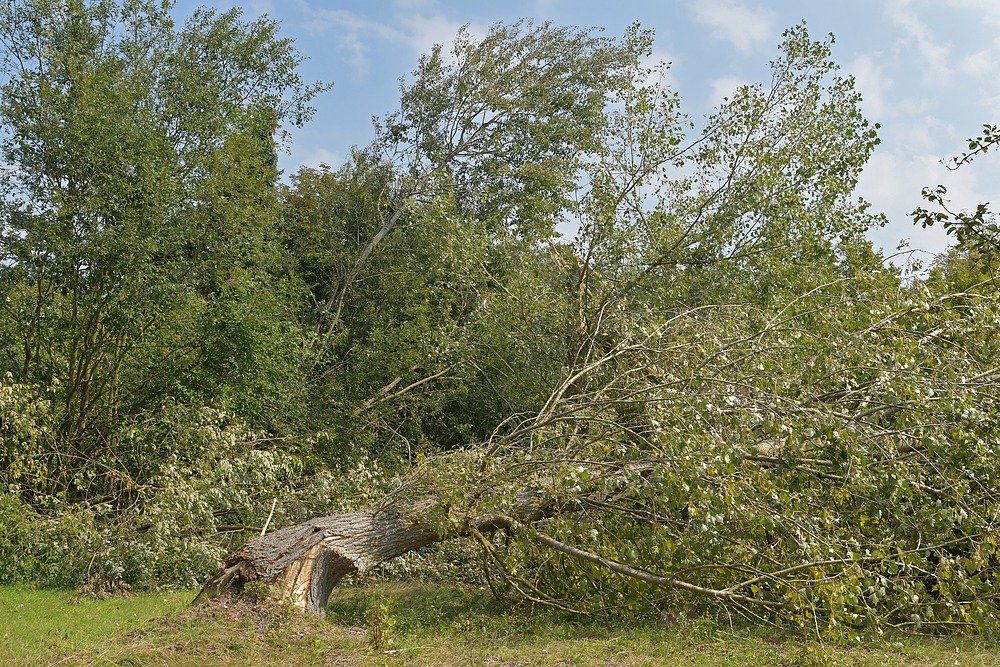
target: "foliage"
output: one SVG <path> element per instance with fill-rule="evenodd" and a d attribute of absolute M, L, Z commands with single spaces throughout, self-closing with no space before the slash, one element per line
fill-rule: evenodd
<path fill-rule="evenodd" d="M 347 511 L 386 493 L 392 480 L 375 464 L 363 459 L 344 463 L 341 470 L 314 470 L 303 457 L 274 447 L 230 414 L 204 407 L 196 413 L 177 405 L 118 436 L 130 468 L 155 467 L 142 484 L 121 474 L 116 467 L 83 471 L 77 488 L 111 489 L 115 494 L 102 499 L 93 493 L 83 502 L 69 502 L 62 493 L 51 497 L 37 510 L 13 493 L 0 496 L 0 523 L 5 557 L 0 563 L 0 582 L 30 581 L 50 585 L 78 585 L 95 578 L 110 588 L 123 581 L 141 588 L 161 586 L 192 586 L 212 572 L 220 560 L 249 536 L 261 531 L 270 515 L 270 530 L 325 514 Z"/>
<path fill-rule="evenodd" d="M 194 584 L 245 537 L 320 515 L 349 511 L 419 485 L 443 497 L 440 534 L 474 537 L 496 595 L 587 614 L 668 615 L 706 607 L 846 638 L 906 628 L 919 631 L 995 627 L 999 609 L 996 485 L 998 309 L 995 224 L 984 205 L 973 214 L 950 212 L 943 189 L 925 193 L 942 212 L 918 212 L 918 222 L 945 225 L 959 243 L 923 278 L 904 283 L 863 236 L 883 219 L 853 193 L 861 170 L 878 142 L 877 129 L 860 114 L 858 92 L 831 60 L 833 38 L 815 42 L 803 25 L 787 30 L 767 84 L 742 86 L 696 129 L 664 82 L 666 66 L 648 67 L 653 35 L 633 25 L 620 39 L 529 21 L 493 26 L 481 40 L 461 30 L 450 51 L 436 46 L 402 84 L 399 110 L 375 121 L 376 140 L 339 167 L 302 168 L 281 185 L 275 159 L 286 125 L 308 121 L 310 99 L 324 87 L 304 85 L 296 69 L 303 59 L 270 20 L 243 21 L 240 12 L 199 10 L 179 29 L 169 19 L 170 4 L 141 0 L 0 1 L 0 152 L 5 164 L 0 219 L 0 481 L 0 582 Z M 372 603 L 372 644 L 382 647 L 394 613 L 381 597 Z M 997 144 L 996 129 L 988 125 L 957 165 Z M 417 556 L 396 566 L 397 574 L 440 563 L 440 556 Z M 471 529 L 484 517 L 496 517 L 489 535 Z M 578 230 L 572 241 L 556 232 L 568 223 Z"/>
<path fill-rule="evenodd" d="M 885 222 L 852 194 L 861 170 L 877 144 L 877 128 L 862 117 L 853 78 L 840 76 L 831 58 L 832 39 L 816 43 L 801 25 L 787 31 L 768 84 L 743 85 L 721 104 L 698 135 L 691 137 L 677 95 L 657 84 L 638 82 L 624 93 L 611 116 L 600 159 L 587 166 L 590 188 L 582 210 L 584 225 L 574 245 L 581 261 L 587 290 L 595 294 L 578 308 L 591 323 L 612 312 L 626 297 L 651 307 L 682 308 L 710 304 L 778 301 L 815 286 L 853 265 L 869 270 L 881 264 L 862 235 L 868 228 Z M 818 282 L 802 284 L 812 276 Z"/>
<path fill-rule="evenodd" d="M 1000 311 L 994 300 L 930 294 L 923 285 L 896 289 L 896 304 L 886 305 L 884 280 L 871 278 L 833 283 L 790 302 L 776 314 L 745 308 L 712 308 L 688 312 L 621 345 L 585 371 L 598 379 L 585 394 L 555 396 L 549 410 L 493 447 L 479 468 L 491 487 L 469 511 L 470 515 L 513 514 L 517 496 L 529 487 L 552 505 L 552 519 L 520 527 L 488 546 L 498 577 L 519 594 L 590 613 L 640 614 L 711 602 L 748 616 L 790 620 L 827 635 L 881 634 L 887 626 L 928 630 L 994 627 L 998 588 L 994 448 L 998 436 L 996 368 Z M 507 495 L 494 504 L 500 479 Z"/>
<path fill-rule="evenodd" d="M 50 404 L 42 398 L 36 387 L 15 383 L 10 373 L 0 383 L 0 461 L 9 492 L 17 493 L 23 487 L 45 488 L 52 473 L 49 452 L 53 435 L 53 418 Z"/>
<path fill-rule="evenodd" d="M 393 628 L 395 624 L 395 620 L 392 615 L 393 599 L 384 594 L 376 592 L 372 596 L 367 614 L 368 640 L 373 650 L 378 651 L 382 650 L 392 643 Z"/>
<path fill-rule="evenodd" d="M 301 346 L 284 323 L 282 286 L 269 270 L 275 250 L 271 233 L 276 173 L 273 132 L 284 122 L 300 123 L 309 117 L 308 100 L 317 90 L 303 85 L 295 70 L 301 58 L 270 21 L 243 22 L 239 12 L 198 11 L 181 30 L 175 30 L 165 2 L 36 1 L 0 3 L 0 59 L 4 81 L 0 117 L 0 148 L 5 164 L 0 280 L 5 306 L 0 316 L 5 366 L 17 383 L 34 385 L 51 405 L 54 443 L 64 474 L 114 454 L 113 425 L 159 406 L 165 398 L 178 395 L 193 402 L 230 402 L 259 424 L 274 426 L 278 406 L 259 397 L 293 388 Z"/>
<path fill-rule="evenodd" d="M 0 584 L 43 581 L 49 580 L 54 577 L 53 567 L 42 560 L 33 552 L 38 540 L 37 533 L 38 515 L 32 507 L 24 502 L 15 494 L 7 493 L 0 495 L 0 550 L 3 554 L 3 558 L 0 562 Z"/>

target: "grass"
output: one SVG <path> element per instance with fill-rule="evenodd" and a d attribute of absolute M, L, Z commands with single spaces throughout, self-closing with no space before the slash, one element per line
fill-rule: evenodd
<path fill-rule="evenodd" d="M 194 593 L 158 594 L 71 603 L 73 592 L 0 588 L 0 666 L 56 665 L 289 666 L 418 665 L 573 665 L 784 666 L 894 667 L 898 666 L 1000 666 L 1000 646 L 974 637 L 939 639 L 904 638 L 878 645 L 835 646 L 758 627 L 731 629 L 707 618 L 643 624 L 585 622 L 547 611 L 529 615 L 499 609 L 483 591 L 438 585 L 381 583 L 341 589 L 331 597 L 326 621 L 307 617 L 284 605 L 228 601 L 191 610 L 187 605 Z"/>
<path fill-rule="evenodd" d="M 44 656 L 63 654 L 94 647 L 109 639 L 136 629 L 153 618 L 168 613 L 177 612 L 187 607 L 193 598 L 193 593 L 186 591 L 126 597 L 117 597 L 101 600 L 81 596 L 72 591 L 58 590 L 36 590 L 18 587 L 0 587 L 0 665 L 17 664 L 19 659 L 25 659 L 24 664 L 34 664 Z"/>

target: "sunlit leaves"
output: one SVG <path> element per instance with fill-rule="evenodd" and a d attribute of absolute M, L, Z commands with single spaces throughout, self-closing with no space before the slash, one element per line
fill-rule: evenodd
<path fill-rule="evenodd" d="M 4 82 L 0 113 L 4 184 L 1 289 L 11 307 L 3 311 L 4 367 L 19 381 L 33 384 L 52 401 L 58 450 L 76 454 L 71 469 L 114 447 L 119 422 L 177 396 L 206 402 L 236 400 L 250 418 L 276 424 L 273 402 L 264 410 L 252 399 L 294 384 L 300 346 L 282 310 L 292 287 L 276 278 L 275 246 L 272 233 L 277 175 L 274 132 L 284 123 L 298 123 L 309 116 L 308 99 L 319 89 L 304 85 L 295 70 L 302 58 L 269 20 L 243 21 L 240 11 L 199 11 L 181 28 L 175 28 L 167 2 L 57 2 L 37 1 L 0 3 L 0 42 Z"/>
<path fill-rule="evenodd" d="M 996 345 L 996 302 L 984 299 L 955 312 L 956 294 L 934 295 L 921 286 L 888 293 L 881 278 L 834 282 L 784 305 L 777 317 L 748 317 L 745 308 L 713 308 L 676 318 L 656 337 L 636 339 L 616 360 L 625 372 L 607 374 L 587 392 L 564 400 L 549 423 L 539 425 L 529 459 L 515 465 L 516 475 L 493 477 L 513 490 L 532 484 L 550 493 L 559 510 L 536 529 L 604 557 L 708 590 L 744 594 L 754 600 L 723 602 L 735 613 L 791 619 L 812 631 L 879 633 L 888 626 L 934 628 L 992 623 L 997 576 L 993 542 L 997 529 L 995 443 L 1000 427 L 992 408 L 997 400 L 995 357 L 977 352 Z M 568 607 L 592 609 L 613 600 L 633 612 L 677 604 L 700 604 L 698 596 L 678 592 L 603 573 L 566 555 L 554 555 L 527 534 L 509 557 L 522 565 L 516 571 Z"/>

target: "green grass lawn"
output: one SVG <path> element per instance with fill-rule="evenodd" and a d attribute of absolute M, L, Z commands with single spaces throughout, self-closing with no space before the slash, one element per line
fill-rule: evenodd
<path fill-rule="evenodd" d="M 71 591 L 59 590 L 34 590 L 16 587 L 0 587 L 0 666 L 22 658 L 24 664 L 39 664 L 48 656 L 63 654 L 79 650 L 89 650 L 139 627 L 154 617 L 182 610 L 188 606 L 194 594 L 188 591 L 141 595 L 127 598 L 115 597 L 105 600 L 82 597 Z"/>
<path fill-rule="evenodd" d="M 438 585 L 379 584 L 339 589 L 331 599 L 326 621 L 307 617 L 284 605 L 231 602 L 190 609 L 193 591 L 138 595 L 128 598 L 74 601 L 75 593 L 63 591 L 34 591 L 23 588 L 0 588 L 0 665 L 15 667 L 43 665 L 172 665 L 184 666 L 219 665 L 329 666 L 340 665 L 602 665 L 750 666 L 755 665 L 839 665 L 858 667 L 1000 665 L 1000 645 L 974 637 L 939 639 L 902 638 L 877 645 L 835 646 L 804 637 L 757 627 L 734 629 L 708 618 L 660 623 L 635 624 L 582 621 L 546 611 L 530 615 L 499 609 L 483 591 Z M 380 629 L 383 641 L 375 641 Z"/>

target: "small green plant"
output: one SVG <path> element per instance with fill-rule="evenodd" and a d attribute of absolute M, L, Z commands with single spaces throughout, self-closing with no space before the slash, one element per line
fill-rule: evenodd
<path fill-rule="evenodd" d="M 395 624 L 395 620 L 392 614 L 393 602 L 392 598 L 376 590 L 371 599 L 367 613 L 368 633 L 368 639 L 371 646 L 374 650 L 380 650 L 390 645 L 392 641 L 392 630 Z"/>
<path fill-rule="evenodd" d="M 243 594 L 246 599 L 251 602 L 262 602 L 268 600 L 272 591 L 272 586 L 264 581 L 257 580 L 246 583 L 243 589 Z"/>
<path fill-rule="evenodd" d="M 831 667 L 834 663 L 834 651 L 814 642 L 811 642 L 802 647 L 790 656 L 790 662 L 786 663 L 798 667 Z"/>

